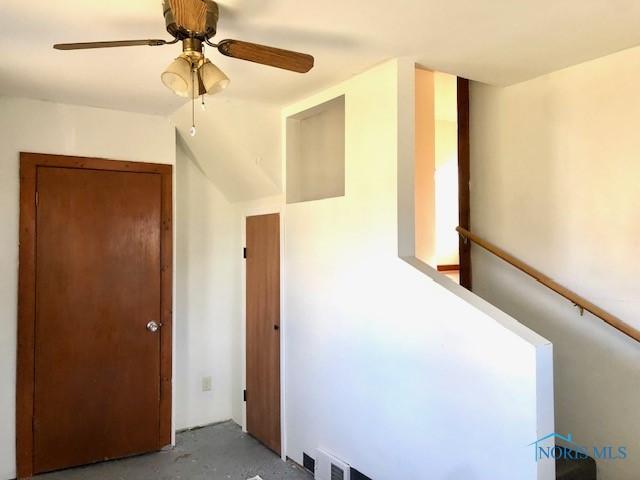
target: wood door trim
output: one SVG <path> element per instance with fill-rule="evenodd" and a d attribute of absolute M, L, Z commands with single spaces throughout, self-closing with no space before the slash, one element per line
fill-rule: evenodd
<path fill-rule="evenodd" d="M 119 171 L 138 173 L 154 173 L 162 176 L 161 270 L 161 309 L 162 321 L 160 355 L 160 417 L 158 449 L 171 444 L 172 382 L 172 322 L 173 288 L 173 220 L 172 205 L 173 169 L 171 165 L 119 161 L 102 159 L 28 153 L 20 152 L 20 187 L 18 312 L 16 389 L 16 459 L 17 477 L 21 479 L 32 477 L 34 469 L 33 461 L 34 447 L 33 419 L 34 398 L 35 332 L 36 232 L 36 176 L 38 167 L 51 167 Z"/>
<path fill-rule="evenodd" d="M 470 208 L 470 109 L 469 80 L 458 77 L 457 82 L 458 134 L 458 171 L 459 193 L 459 226 L 468 230 L 470 229 L 471 214 Z M 471 243 L 460 237 L 459 242 L 460 285 L 472 291 Z"/>

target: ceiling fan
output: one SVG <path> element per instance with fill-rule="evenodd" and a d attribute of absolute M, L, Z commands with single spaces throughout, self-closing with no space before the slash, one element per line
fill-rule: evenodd
<path fill-rule="evenodd" d="M 174 40 L 153 39 L 59 44 L 53 45 L 56 50 L 75 50 L 132 46 L 158 46 L 175 44 L 181 41 L 183 50 L 182 54 L 176 58 L 161 76 L 162 82 L 176 94 L 193 100 L 200 95 L 217 93 L 227 87 L 230 81 L 222 71 L 205 57 L 203 50 L 205 44 L 215 48 L 223 55 L 230 57 L 300 73 L 306 73 L 314 67 L 314 58 L 310 55 L 237 40 L 229 39 L 214 43 L 210 40 L 216 35 L 220 9 L 214 0 L 163 0 L 163 5 L 166 28 Z M 195 125 L 192 129 L 192 135 L 195 135 Z"/>

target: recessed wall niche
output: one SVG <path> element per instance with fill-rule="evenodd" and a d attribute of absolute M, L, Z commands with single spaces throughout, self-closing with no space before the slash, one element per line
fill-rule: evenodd
<path fill-rule="evenodd" d="M 341 96 L 287 118 L 286 126 L 287 143 L 286 147 L 287 203 L 295 203 L 344 196 L 345 192 L 345 97 Z"/>

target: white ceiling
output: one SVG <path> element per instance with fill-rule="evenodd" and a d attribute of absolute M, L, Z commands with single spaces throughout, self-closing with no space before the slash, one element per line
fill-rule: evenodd
<path fill-rule="evenodd" d="M 236 38 L 311 53 L 316 57 L 316 67 L 310 74 L 300 75 L 226 58 L 211 52 L 211 56 L 231 78 L 232 84 L 222 96 L 284 104 L 352 76 L 383 60 L 398 56 L 414 56 L 422 66 L 493 84 L 511 84 L 590 59 L 640 44 L 640 2 L 633 0 L 399 0 L 388 2 L 377 0 L 221 0 L 222 12 L 218 38 Z M 180 46 L 142 47 L 60 53 L 51 49 L 52 43 L 67 42 L 167 37 L 160 0 L 115 0 L 103 1 L 67 0 L 46 1 L 2 0 L 0 13 L 0 95 L 19 96 L 152 113 L 170 113 L 183 103 L 163 87 L 159 79 L 160 72 L 179 52 Z"/>

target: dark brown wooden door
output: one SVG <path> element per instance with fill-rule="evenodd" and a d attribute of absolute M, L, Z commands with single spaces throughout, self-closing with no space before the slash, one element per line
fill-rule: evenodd
<path fill-rule="evenodd" d="M 66 168 L 38 167 L 37 174 L 36 294 L 33 466 L 35 473 L 49 471 L 157 450 L 160 446 L 160 350 L 161 334 L 147 329 L 148 322 L 161 323 L 161 244 L 162 176 L 158 174 Z"/>
<path fill-rule="evenodd" d="M 247 429 L 249 433 L 278 454 L 281 454 L 280 395 L 280 219 L 278 214 L 248 217 L 246 223 L 246 351 Z"/>

